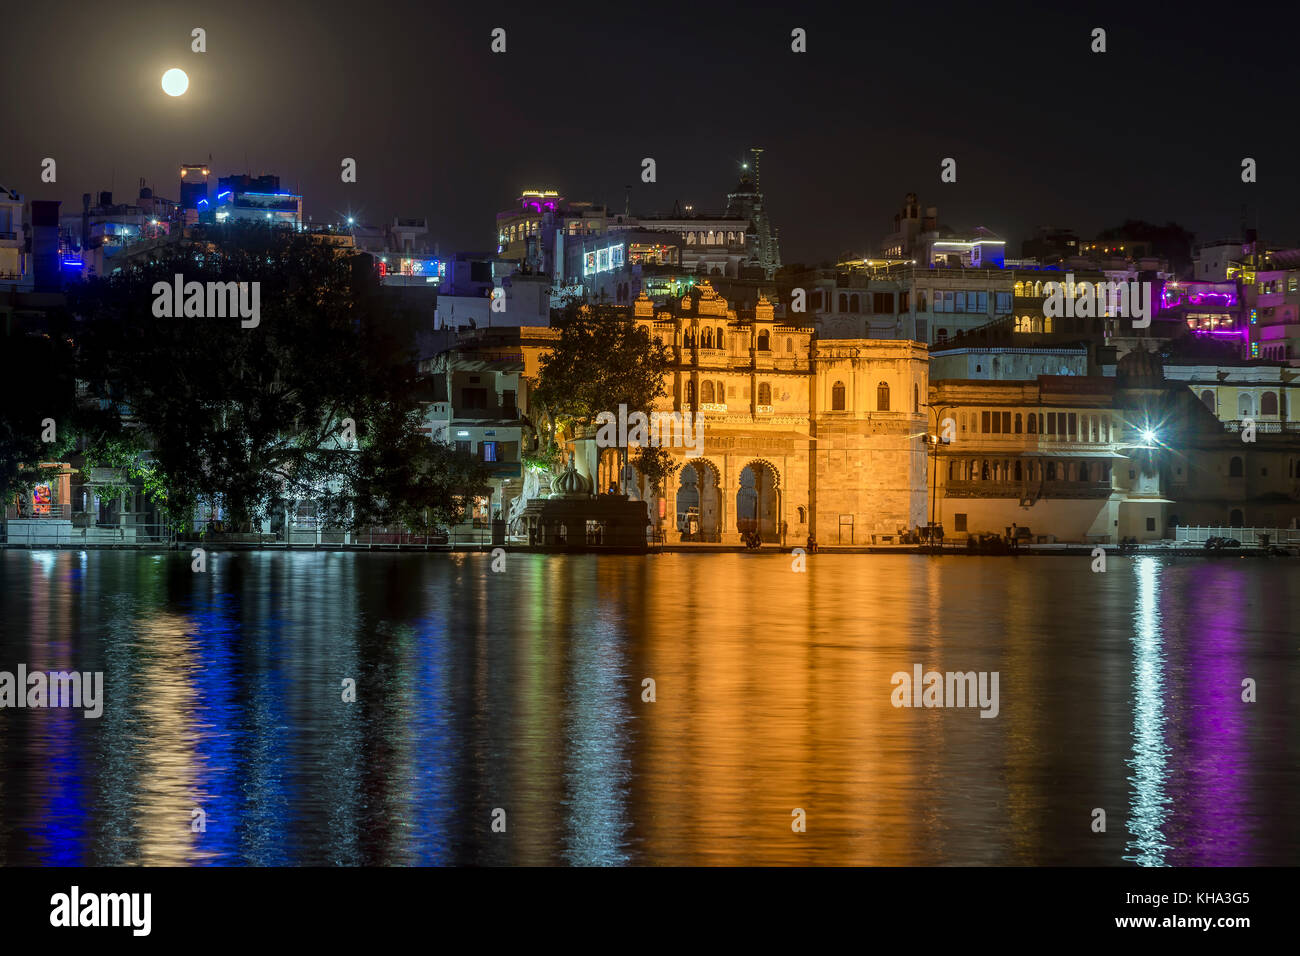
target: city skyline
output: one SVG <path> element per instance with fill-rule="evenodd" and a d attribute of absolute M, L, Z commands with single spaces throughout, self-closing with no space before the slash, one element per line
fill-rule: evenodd
<path fill-rule="evenodd" d="M 899 940 L 1029 939 L 1162 928 L 1221 933 L 1282 925 L 1271 883 L 1300 853 L 1300 678 L 1295 643 L 1300 606 L 1300 134 L 1289 113 L 1296 11 L 1062 5 L 598 4 L 289 3 L 53 0 L 5 11 L 0 102 L 0 879 L 0 909 L 19 932 L 179 941 L 243 937 L 375 941 L 377 921 L 450 901 L 462 923 L 552 929 L 567 913 L 527 919 L 527 894 L 429 892 L 427 867 L 798 869 L 853 887 L 854 901 L 785 894 L 764 922 L 819 929 L 872 898 Z M 662 935 L 680 895 L 617 890 L 617 930 L 579 930 L 574 940 Z"/>
<path fill-rule="evenodd" d="M 41 88 L 60 108 L 42 111 L 43 98 L 14 96 L 1 174 L 28 199 L 60 199 L 70 211 L 84 192 L 133 196 L 140 177 L 164 196 L 174 196 L 179 164 L 211 161 L 214 175 L 275 173 L 303 196 L 313 221 L 391 222 L 395 217 L 428 217 L 430 231 L 446 249 L 479 250 L 490 244 L 490 216 L 522 188 L 541 185 L 620 210 L 629 184 L 634 212 L 668 215 L 677 201 L 718 210 L 749 145 L 764 146 L 763 190 L 788 263 L 817 262 L 867 251 L 885 234 L 902 195 L 913 191 L 959 232 L 985 225 L 1017 247 L 1041 225 L 1072 228 L 1085 237 L 1129 219 L 1180 223 L 1202 241 L 1241 236 L 1242 226 L 1289 244 L 1300 234 L 1300 205 L 1285 171 L 1297 137 L 1290 124 L 1260 119 L 1232 137 L 1206 133 L 1206 116 L 1241 125 L 1233 69 L 1244 51 L 1254 51 L 1255 84 L 1264 90 L 1285 80 L 1282 58 L 1267 55 L 1282 38 L 1235 23 L 1166 22 L 1138 9 L 1108 24 L 1106 15 L 1001 8 L 1000 31 L 981 30 L 989 15 L 979 11 L 924 18 L 904 10 L 864 23 L 825 7 L 794 12 L 761 5 L 740 18 L 712 11 L 639 20 L 632 34 L 621 11 L 566 18 L 562 33 L 536 13 L 459 14 L 400 3 L 380 18 L 337 4 L 315 5 L 313 18 L 240 4 L 191 14 L 158 4 L 124 17 L 77 3 L 17 12 L 19 32 L 51 39 L 57 18 L 45 11 L 94 11 L 95 60 L 51 71 Z M 1124 74 L 1175 76 L 1192 61 L 1201 89 L 1130 105 L 1135 92 L 1120 86 L 1105 97 L 1067 87 Z M 843 66 L 857 61 L 852 39 L 873 43 L 868 75 L 903 76 L 902 88 L 884 94 Z M 559 67 L 575 51 L 588 51 L 617 81 L 582 83 L 583 72 Z M 624 37 L 647 54 L 623 75 L 601 53 Z M 192 78 L 185 96 L 168 98 L 157 85 L 162 70 L 180 65 Z M 16 51 L 16 66 L 25 75 L 40 76 L 39 43 Z M 1049 85 L 1016 78 L 1043 62 L 1066 75 Z M 421 41 L 451 36 L 433 63 L 419 53 Z M 338 164 L 347 156 L 358 160 L 357 183 L 341 183 Z M 289 46 L 307 49 L 306 65 L 283 71 Z M 190 52 L 189 35 L 195 26 L 206 30 L 207 53 Z M 936 76 L 926 62 L 959 63 L 966 54 L 971 66 Z M 1090 53 L 1090 31 L 1107 28 L 1107 53 Z M 1247 156 L 1258 163 L 1258 182 L 1242 183 L 1240 163 Z M 639 175 L 643 157 L 656 159 L 657 183 L 643 183 Z M 58 182 L 41 183 L 41 161 L 58 159 Z M 532 100 L 533 78 L 550 70 L 556 82 Z M 1016 111 L 984 109 L 1005 93 L 1016 93 Z M 957 160 L 957 182 L 940 182 L 940 162 Z M 644 74 L 657 68 L 677 78 L 645 88 Z M 506 29 L 506 53 L 491 53 L 492 29 Z M 807 30 L 807 53 L 790 51 L 795 27 Z M 809 130 L 799 110 L 835 118 Z M 914 38 L 914 44 L 877 41 L 880 33 Z"/>

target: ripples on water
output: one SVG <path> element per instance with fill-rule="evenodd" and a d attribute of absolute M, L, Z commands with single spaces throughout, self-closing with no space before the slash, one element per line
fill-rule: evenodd
<path fill-rule="evenodd" d="M 0 710 L 0 864 L 60 864 L 1293 864 L 1300 849 L 1296 661 L 1300 566 L 1286 561 L 1110 558 L 1107 574 L 1092 574 L 1089 559 L 814 555 L 799 575 L 786 555 L 509 556 L 505 573 L 491 573 L 489 556 L 246 553 L 210 555 L 208 573 L 192 574 L 185 554 L 0 552 L 0 670 L 104 670 L 106 704 L 98 721 L 71 710 Z M 890 676 L 919 662 L 927 670 L 1000 672 L 1000 716 L 982 720 L 977 709 L 894 709 Z M 1241 703 L 1242 678 L 1257 680 L 1259 703 Z M 791 832 L 795 807 L 807 812 L 807 833 Z M 356 679 L 357 702 L 342 702 L 343 679 Z M 1107 832 L 1092 832 L 1094 807 L 1106 810 Z M 491 832 L 495 809 L 505 810 L 506 833 Z M 645 677 L 655 680 L 656 702 L 642 702 Z"/>

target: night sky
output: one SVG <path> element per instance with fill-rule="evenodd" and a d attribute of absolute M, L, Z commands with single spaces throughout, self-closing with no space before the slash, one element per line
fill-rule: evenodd
<path fill-rule="evenodd" d="M 1300 244 L 1294 49 L 1300 14 L 1279 6 L 1255 17 L 1248 8 L 1220 7 L 1220 19 L 1206 20 L 1173 5 L 1097 5 L 923 4 L 631 4 L 368 2 L 51 2 L 6 5 L 0 182 L 32 198 L 62 198 L 65 212 L 78 211 L 81 193 L 112 189 L 116 201 L 132 200 L 141 176 L 163 196 L 178 198 L 177 167 L 211 158 L 213 175 L 274 172 L 305 194 L 305 215 L 333 222 L 350 212 L 376 225 L 397 215 L 427 216 L 443 251 L 492 249 L 494 216 L 525 187 L 556 187 L 568 198 L 605 201 L 621 212 L 628 183 L 634 212 L 668 214 L 675 199 L 720 212 L 746 146 L 764 146 L 762 181 L 786 262 L 814 262 L 877 245 L 909 190 L 957 230 L 984 225 L 1008 238 L 1010 255 L 1038 223 L 1075 228 L 1083 237 L 1128 218 L 1179 222 L 1203 240 L 1238 235 L 1242 216 L 1274 243 Z M 190 91 L 176 100 L 162 94 L 158 78 L 173 65 L 190 74 Z M 40 162 L 47 155 L 58 160 L 58 184 L 40 183 Z M 1246 155 L 1259 161 L 1258 183 L 1242 184 L 1239 164 Z M 939 162 L 957 158 L 958 183 L 939 183 Z M 358 159 L 358 183 L 340 183 L 342 157 Z M 1091 29 L 1107 28 L 1108 53 L 1089 52 Z M 789 52 L 793 27 L 808 30 L 808 53 Z M 640 184 L 640 161 L 656 158 L 658 183 Z M 189 52 L 193 27 L 207 29 L 207 54 Z M 491 30 L 507 29 L 507 54 L 490 53 Z"/>

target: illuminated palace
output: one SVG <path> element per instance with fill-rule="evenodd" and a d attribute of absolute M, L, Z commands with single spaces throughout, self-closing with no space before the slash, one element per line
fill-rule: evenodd
<path fill-rule="evenodd" d="M 926 432 L 927 350 L 921 342 L 881 339 L 818 340 L 810 328 L 776 319 L 773 303 L 761 297 L 753 310 L 735 310 L 705 281 L 683 298 L 658 308 L 643 294 L 632 305 L 634 321 L 671 350 L 672 365 L 657 412 L 693 412 L 704 416 L 704 449 L 668 448 L 678 467 L 659 496 L 631 470 L 619 479 L 614 455 L 607 454 L 596 485 L 604 490 L 613 481 L 649 502 L 652 524 L 669 540 L 740 543 L 742 532 L 756 527 L 765 542 L 803 545 L 810 534 L 825 544 L 861 544 L 897 541 L 899 533 L 924 523 L 926 500 L 925 446 L 919 438 Z"/>

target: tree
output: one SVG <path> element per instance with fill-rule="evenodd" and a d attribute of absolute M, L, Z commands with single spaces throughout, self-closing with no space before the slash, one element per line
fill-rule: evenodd
<path fill-rule="evenodd" d="M 1153 255 L 1166 259 L 1175 273 L 1184 275 L 1192 264 L 1192 253 L 1195 235 L 1172 221 L 1160 226 L 1141 220 L 1126 220 L 1122 225 L 1102 230 L 1097 237 L 1101 241 L 1115 241 L 1130 240 L 1151 242 Z"/>
<path fill-rule="evenodd" d="M 556 425 L 567 418 L 582 430 L 590 428 L 602 412 L 617 415 L 620 404 L 648 414 L 656 400 L 667 393 L 663 382 L 670 363 L 668 348 L 651 340 L 645 328 L 637 325 L 627 310 L 570 302 L 551 323 L 561 331 L 559 340 L 549 353 L 540 357 L 540 379 L 535 395 L 548 422 L 547 445 L 553 440 Z M 619 455 L 620 466 L 628 461 L 625 447 Z"/>
<path fill-rule="evenodd" d="M 663 495 L 666 481 L 675 471 L 674 459 L 671 454 L 661 447 L 643 446 L 638 448 L 636 453 L 632 458 L 632 463 L 648 481 L 656 494 Z"/>
<path fill-rule="evenodd" d="M 468 457 L 434 445 L 420 430 L 424 384 L 416 370 L 414 345 L 417 316 L 385 297 L 368 259 L 283 228 L 231 224 L 197 229 L 193 236 L 107 278 L 92 280 L 69 293 L 77 316 L 80 375 L 105 402 L 143 431 L 140 440 L 117 450 L 152 469 L 168 517 L 183 526 L 201 500 L 221 501 L 234 527 L 246 527 L 297 500 L 314 500 L 327 523 L 349 528 L 429 512 L 444 519 L 456 513 L 461 498 L 485 483 Z M 243 303 L 258 305 L 248 320 L 218 309 L 213 283 L 245 283 Z M 158 316 L 178 274 L 184 279 L 186 312 L 191 310 L 190 282 L 202 284 L 191 316 Z"/>
<path fill-rule="evenodd" d="M 0 517 L 15 495 L 29 492 L 43 477 L 39 462 L 63 461 L 75 444 L 76 394 L 71 343 L 56 330 L 35 334 L 17 331 L 0 340 Z"/>
<path fill-rule="evenodd" d="M 665 395 L 664 378 L 670 364 L 667 347 L 651 341 L 645 328 L 639 328 L 627 312 L 615 309 L 594 309 L 574 302 L 552 321 L 562 334 L 552 350 L 540 359 L 540 377 L 536 395 L 552 418 L 567 418 L 584 427 L 591 426 L 600 412 L 617 413 L 620 403 L 632 410 L 649 411 L 657 399 Z"/>

